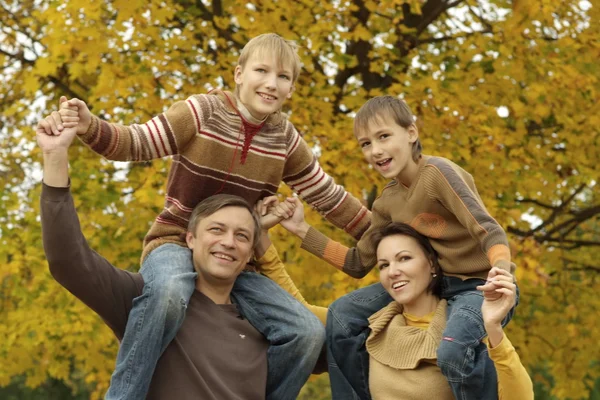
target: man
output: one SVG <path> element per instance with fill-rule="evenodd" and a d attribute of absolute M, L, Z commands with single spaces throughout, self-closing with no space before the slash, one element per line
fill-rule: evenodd
<path fill-rule="evenodd" d="M 195 290 L 189 303 L 184 322 L 174 340 L 167 346 L 156 367 L 147 398 L 152 399 L 255 399 L 264 400 L 267 376 L 267 350 L 269 345 L 265 338 L 240 316 L 231 292 L 236 279 L 252 256 L 254 247 L 259 238 L 260 224 L 258 218 L 246 201 L 236 196 L 219 194 L 201 202 L 193 211 L 186 238 L 187 245 L 192 251 L 193 263 L 198 276 Z M 43 152 L 44 164 L 44 181 L 41 198 L 41 216 L 44 246 L 51 273 L 58 282 L 102 317 L 118 338 L 122 338 L 133 302 L 139 301 L 144 284 L 142 276 L 116 268 L 89 247 L 82 233 L 69 189 L 68 160 L 67 150 L 76 134 L 75 129 L 65 129 L 59 136 L 47 135 L 38 124 L 37 141 Z M 290 303 L 296 301 L 289 296 Z"/>

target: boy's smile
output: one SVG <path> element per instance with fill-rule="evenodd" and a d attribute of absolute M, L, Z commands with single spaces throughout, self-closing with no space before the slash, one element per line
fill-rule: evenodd
<path fill-rule="evenodd" d="M 294 89 L 293 78 L 293 73 L 291 65 L 285 65 L 273 55 L 268 55 L 263 52 L 259 52 L 248 59 L 248 61 L 244 67 L 238 66 L 235 70 L 235 81 L 239 89 L 239 96 L 241 101 L 251 114 L 254 117 L 260 120 L 281 109 L 283 102 L 290 97 Z"/>
<path fill-rule="evenodd" d="M 418 169 L 418 164 L 413 161 L 412 156 L 412 145 L 418 138 L 418 131 L 414 125 L 405 128 L 395 123 L 390 117 L 379 115 L 369 122 L 365 131 L 355 132 L 355 134 L 366 161 L 376 170 L 386 178 L 391 179 L 397 179 L 407 186 L 409 186 Z"/>

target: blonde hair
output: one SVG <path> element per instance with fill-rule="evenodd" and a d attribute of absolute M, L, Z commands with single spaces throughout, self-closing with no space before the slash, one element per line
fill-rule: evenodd
<path fill-rule="evenodd" d="M 393 96 L 386 95 L 375 97 L 369 100 L 360 108 L 355 117 L 354 122 L 354 131 L 355 135 L 359 132 L 367 130 L 370 123 L 374 122 L 379 118 L 385 117 L 390 118 L 398 125 L 406 129 L 415 123 L 413 113 L 407 104 L 402 100 Z M 412 146 L 412 159 L 417 163 L 421 155 L 422 146 L 418 137 Z"/>
<path fill-rule="evenodd" d="M 299 75 L 301 67 L 301 62 L 298 53 L 298 46 L 294 41 L 285 39 L 274 33 L 266 33 L 255 37 L 246 44 L 242 50 L 238 61 L 238 65 L 243 68 L 250 57 L 255 54 L 270 54 L 274 55 L 280 64 L 280 67 L 286 64 L 290 63 L 292 68 L 292 82 L 295 83 Z"/>

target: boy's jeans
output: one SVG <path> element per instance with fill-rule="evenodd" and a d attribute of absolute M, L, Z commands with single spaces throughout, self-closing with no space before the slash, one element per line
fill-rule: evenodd
<path fill-rule="evenodd" d="M 144 279 L 144 287 L 142 295 L 134 299 L 123 339 L 118 353 L 116 366 L 105 400 L 122 399 L 140 400 L 146 397 L 157 361 L 164 350 L 175 336 L 184 319 L 186 307 L 195 288 L 195 274 L 190 250 L 175 244 L 164 244 L 151 252 L 146 258 L 140 271 Z M 271 280 L 257 273 L 242 272 L 236 281 L 232 293 L 232 299 L 239 306 L 241 314 L 271 343 L 268 352 L 268 368 L 267 399 L 280 400 L 295 399 L 314 368 L 325 339 L 324 329 L 317 317 Z"/>
<path fill-rule="evenodd" d="M 485 282 L 480 279 L 469 279 L 465 281 L 455 277 L 444 277 L 444 291 L 442 297 L 448 300 L 447 323 L 437 354 L 437 362 L 442 372 L 447 378 L 457 400 L 478 399 L 498 399 L 496 369 L 487 354 L 487 346 L 480 341 L 486 335 L 481 314 L 482 294 L 474 288 Z M 371 399 L 369 391 L 369 357 L 364 344 L 370 332 L 368 325 L 368 318 L 393 300 L 379 283 L 355 291 L 335 301 L 329 308 L 326 331 L 327 337 L 327 354 L 333 400 L 351 399 Z M 503 325 L 508 324 L 514 312 L 514 307 L 504 320 Z M 519 293 L 517 288 L 517 304 L 519 297 Z"/>

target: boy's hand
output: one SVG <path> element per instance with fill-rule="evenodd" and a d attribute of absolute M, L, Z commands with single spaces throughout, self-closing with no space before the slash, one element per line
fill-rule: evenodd
<path fill-rule="evenodd" d="M 283 219 L 280 223 L 285 229 L 299 237 L 303 239 L 311 226 L 304 220 L 304 210 L 303 206 L 301 202 L 298 198 L 294 197 L 289 197 L 283 204 L 293 204 L 295 208 L 292 215 L 288 219 Z"/>
<path fill-rule="evenodd" d="M 484 296 L 484 300 L 481 308 L 485 327 L 495 328 L 500 327 L 502 321 L 515 304 L 516 300 L 516 285 L 510 272 L 495 267 L 490 270 L 488 276 L 488 280 L 485 285 L 478 286 L 477 289 L 482 291 Z"/>
<path fill-rule="evenodd" d="M 68 100 L 63 95 L 60 99 L 60 108 L 59 113 L 63 123 L 66 125 L 68 123 L 76 123 L 77 130 L 77 134 L 81 135 L 86 133 L 91 123 L 91 113 L 84 102 L 76 98 Z"/>

